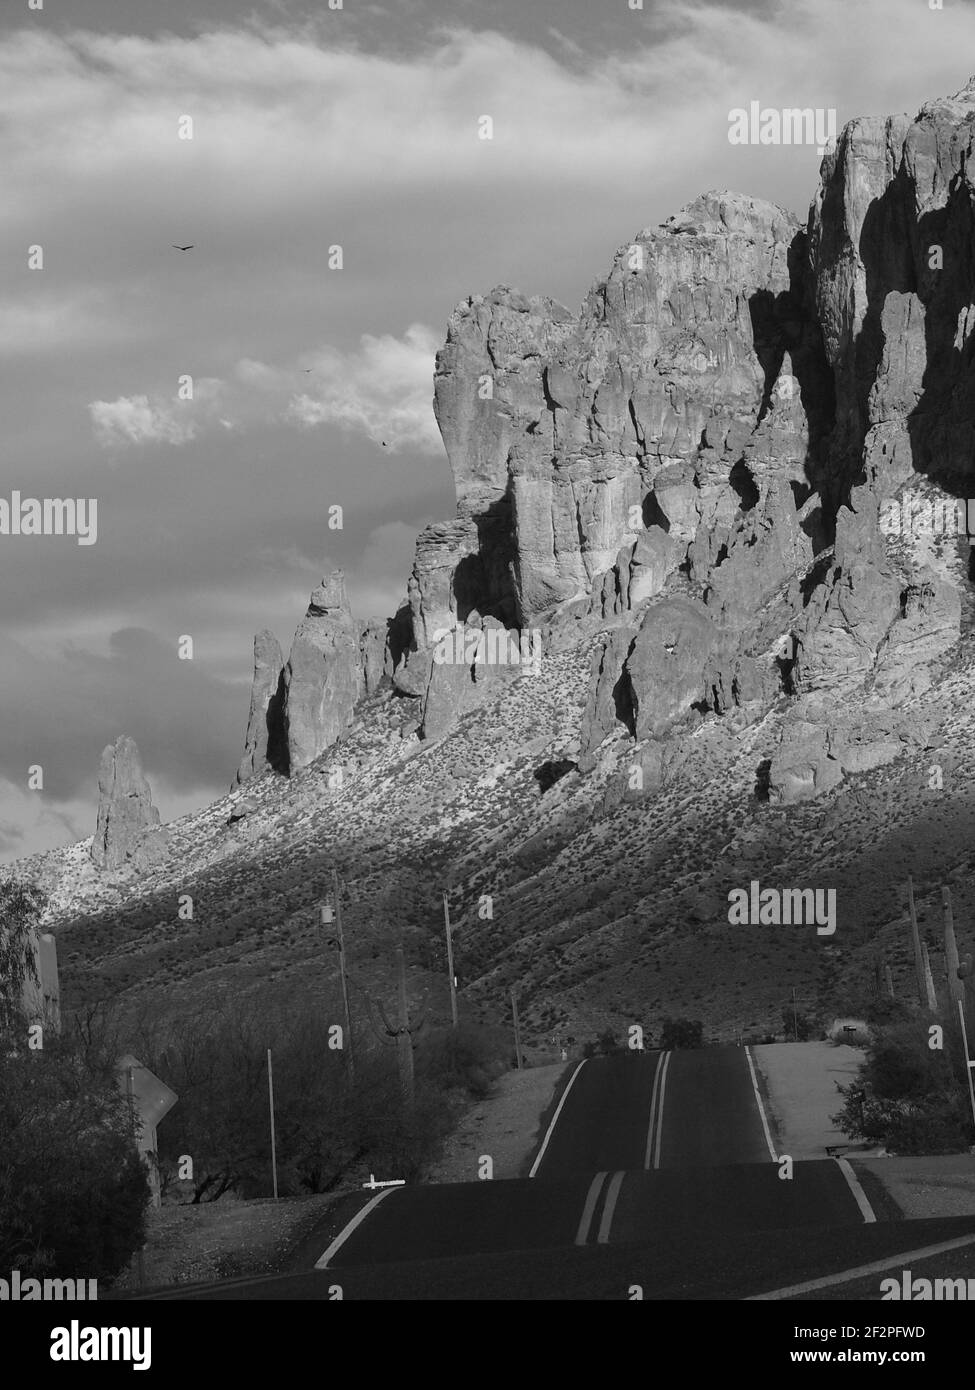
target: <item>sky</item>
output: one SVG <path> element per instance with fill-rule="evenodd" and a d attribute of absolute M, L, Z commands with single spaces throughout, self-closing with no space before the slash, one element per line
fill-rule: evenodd
<path fill-rule="evenodd" d="M 765 107 L 836 108 L 838 125 L 859 115 L 908 111 L 965 85 L 975 68 L 975 4 L 950 0 L 937 12 L 924 0 L 764 0 L 631 6 L 630 0 L 397 0 L 389 5 L 329 0 L 42 0 L 0 1 L 0 497 L 97 498 L 97 541 L 82 547 L 72 535 L 0 535 L 0 862 L 77 840 L 94 830 L 100 751 L 123 732 L 136 739 L 164 821 L 226 792 L 243 749 L 255 632 L 268 626 L 286 648 L 322 574 L 343 567 L 356 617 L 389 616 L 404 597 L 417 531 L 454 513 L 452 478 L 431 410 L 433 361 L 455 303 L 503 283 L 577 307 L 619 247 L 712 187 L 773 199 L 804 219 L 819 175 L 815 148 L 730 145 L 729 112 L 757 100 Z M 482 115 L 493 117 L 494 139 L 477 138 Z M 343 507 L 343 530 L 327 527 L 333 505 Z M 193 637 L 193 660 L 179 659 L 182 637 Z"/>

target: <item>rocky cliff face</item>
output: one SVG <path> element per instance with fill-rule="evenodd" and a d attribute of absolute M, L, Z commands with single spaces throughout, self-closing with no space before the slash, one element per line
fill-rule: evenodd
<path fill-rule="evenodd" d="M 337 571 L 323 579 L 321 585 L 313 591 L 306 614 L 296 632 L 284 674 L 284 724 L 290 771 L 303 768 L 334 743 L 351 723 L 354 708 L 364 689 L 359 638 L 352 619 L 342 573 Z"/>
<path fill-rule="evenodd" d="M 99 799 L 96 828 L 90 851 L 92 861 L 100 869 L 115 870 L 130 864 L 136 869 L 145 868 L 164 859 L 168 848 L 168 834 L 160 825 L 159 810 L 152 804 L 151 789 L 143 772 L 138 747 L 130 737 L 123 736 L 104 749 L 99 768 Z"/>
<path fill-rule="evenodd" d="M 284 661 L 280 646 L 273 634 L 265 630 L 256 635 L 254 641 L 254 673 L 244 755 L 236 775 L 235 784 L 241 784 L 264 769 L 266 764 L 281 772 L 287 769 L 287 749 L 284 734 Z"/>
<path fill-rule="evenodd" d="M 975 202 L 968 167 L 975 124 L 975 80 L 955 97 L 926 106 L 918 116 L 853 122 L 827 158 L 806 228 L 777 206 L 731 192 L 710 192 L 619 249 L 609 274 L 595 283 L 579 312 L 503 287 L 465 301 L 453 312 L 435 372 L 435 410 L 457 486 L 457 516 L 420 534 L 406 607 L 389 624 L 356 631 L 341 593 L 308 610 L 286 668 L 284 701 L 290 767 L 304 767 L 346 728 L 357 700 L 390 678 L 395 692 L 422 700 L 421 737 L 441 737 L 460 713 L 495 689 L 485 671 L 440 666 L 432 659 L 438 633 L 459 627 L 541 628 L 550 652 L 582 639 L 595 642 L 579 741 L 579 769 L 590 773 L 624 735 L 651 769 L 646 744 L 683 735 L 708 716 L 723 716 L 732 730 L 753 726 L 774 708 L 790 715 L 769 762 L 768 794 L 781 802 L 818 794 L 849 772 L 892 758 L 917 736 L 891 713 L 931 685 L 970 606 L 967 544 L 953 535 L 936 544 L 884 533 L 881 509 L 913 489 L 941 501 L 967 495 L 975 463 L 975 225 Z M 251 716 L 273 698 L 271 669 L 257 674 Z M 252 770 L 268 755 L 251 729 L 244 764 Z"/>

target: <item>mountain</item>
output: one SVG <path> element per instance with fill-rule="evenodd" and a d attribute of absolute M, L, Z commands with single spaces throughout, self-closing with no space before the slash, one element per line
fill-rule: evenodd
<path fill-rule="evenodd" d="M 314 590 L 287 659 L 269 632 L 255 639 L 255 681 L 242 761 L 230 796 L 170 826 L 166 861 L 110 874 L 92 864 L 86 843 L 19 864 L 53 892 L 49 923 L 59 938 L 66 1002 L 111 993 L 133 1003 L 164 991 L 173 1008 L 200 1008 L 211 990 L 312 987 L 332 1006 L 338 990 L 317 919 L 334 865 L 345 882 L 345 920 L 356 989 L 376 999 L 390 993 L 391 943 L 406 939 L 412 991 L 441 1016 L 448 1006 L 440 951 L 440 888 L 449 890 L 465 1011 L 499 1017 L 515 984 L 526 1030 L 535 1037 L 657 1020 L 666 1012 L 702 1017 L 713 1037 L 775 1026 L 793 985 L 808 1012 L 869 995 L 880 950 L 902 983 L 912 969 L 904 927 L 903 878 L 913 871 L 935 926 L 939 882 L 951 878 L 964 938 L 970 868 L 973 596 L 964 501 L 975 472 L 975 191 L 969 171 L 975 121 L 975 82 L 909 117 L 852 121 L 827 156 L 805 228 L 786 209 L 732 192 L 710 192 L 621 247 L 578 311 L 501 286 L 456 307 L 436 366 L 434 407 L 457 486 L 457 515 L 420 533 L 404 606 L 389 620 L 355 621 L 338 572 Z M 728 893 L 750 885 L 836 890 L 836 929 L 730 925 Z"/>

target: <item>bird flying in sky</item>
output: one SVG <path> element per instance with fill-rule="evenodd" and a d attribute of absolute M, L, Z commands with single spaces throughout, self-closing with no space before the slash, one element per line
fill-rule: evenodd
<path fill-rule="evenodd" d="M 194 244 L 182 246 L 171 244 L 173 248 L 179 251 L 187 251 L 194 248 Z"/>

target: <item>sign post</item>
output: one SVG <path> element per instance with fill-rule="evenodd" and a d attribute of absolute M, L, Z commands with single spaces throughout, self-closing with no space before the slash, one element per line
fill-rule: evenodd
<path fill-rule="evenodd" d="M 268 1080 L 272 1169 L 273 1199 L 278 1201 L 278 1187 L 276 1157 L 275 1119 L 274 1114 L 272 1056 L 270 1047 L 267 1051 Z"/>

